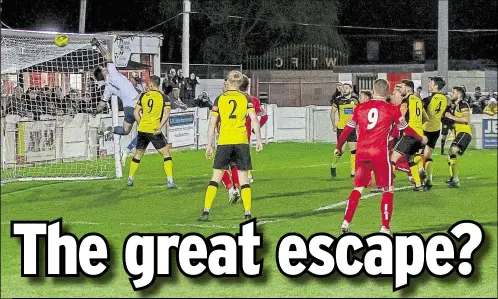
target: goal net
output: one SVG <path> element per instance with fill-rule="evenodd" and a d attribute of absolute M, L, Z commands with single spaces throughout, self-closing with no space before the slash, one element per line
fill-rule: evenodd
<path fill-rule="evenodd" d="M 104 125 L 109 126 L 117 121 L 117 109 L 108 109 L 95 117 L 98 102 L 102 94 L 100 86 L 103 82 L 94 82 L 93 71 L 97 66 L 105 66 L 104 57 L 89 43 L 94 36 L 112 52 L 113 36 L 107 35 L 68 34 L 69 42 L 66 47 L 59 47 L 54 44 L 55 33 L 1 29 L 1 80 L 2 84 L 1 103 L 1 182 L 13 180 L 56 180 L 108 178 L 120 175 L 121 167 L 114 155 L 116 149 L 111 136 L 99 139 L 97 133 Z M 110 113 L 115 110 L 115 116 Z"/>

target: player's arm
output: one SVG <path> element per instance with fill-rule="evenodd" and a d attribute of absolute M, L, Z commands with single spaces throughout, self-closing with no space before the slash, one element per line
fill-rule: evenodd
<path fill-rule="evenodd" d="M 113 61 L 112 56 L 108 49 L 100 44 L 100 42 L 95 38 L 94 37 L 91 41 L 91 45 L 94 46 L 98 47 L 97 48 L 103 56 L 104 58 L 107 62 L 111 62 Z"/>
<path fill-rule="evenodd" d="M 103 95 L 101 99 L 97 105 L 97 108 L 95 114 L 99 114 L 103 112 L 107 105 L 106 104 L 110 99 L 113 93 L 113 87 L 109 85 L 105 85 Z"/>
<path fill-rule="evenodd" d="M 342 148 L 348 137 L 351 132 L 356 129 L 357 125 L 357 121 L 358 117 L 357 113 L 358 109 L 353 109 L 353 114 L 351 118 L 348 122 L 338 139 L 338 142 L 336 146 L 335 153 L 338 156 L 342 154 Z"/>
<path fill-rule="evenodd" d="M 332 106 L 331 111 L 330 117 L 334 133 L 335 132 L 337 131 L 336 115 L 338 108 L 336 103 L 334 102 Z"/>
<path fill-rule="evenodd" d="M 161 129 L 165 126 L 169 119 L 171 114 L 171 103 L 169 97 L 163 94 L 163 100 L 164 104 L 163 111 L 163 116 L 161 120 L 160 124 L 158 128 L 156 128 L 156 134 L 161 133 Z"/>
<path fill-rule="evenodd" d="M 251 123 L 257 139 L 257 143 L 256 148 L 257 151 L 261 151 L 263 146 L 262 145 L 261 132 L 260 128 L 260 124 L 258 120 L 256 112 L 255 113 L 254 109 L 248 109 L 248 113 L 251 120 Z"/>
<path fill-rule="evenodd" d="M 134 116 L 138 124 L 141 120 L 141 112 L 143 108 L 142 107 L 142 101 L 144 94 L 141 94 L 141 95 L 134 110 Z"/>
<path fill-rule="evenodd" d="M 429 118 L 427 113 L 425 109 L 422 109 L 422 123 L 425 123 Z"/>
<path fill-rule="evenodd" d="M 470 122 L 470 113 L 469 109 L 461 109 L 462 115 L 461 117 L 458 117 L 448 112 L 446 112 L 445 116 L 450 119 L 458 123 L 467 124 Z"/>
<path fill-rule="evenodd" d="M 218 102 L 219 96 L 215 101 L 213 106 L 211 110 L 209 123 L 208 130 L 208 138 L 206 147 L 207 149 L 211 149 L 212 147 L 212 143 L 219 118 L 219 111 Z"/>

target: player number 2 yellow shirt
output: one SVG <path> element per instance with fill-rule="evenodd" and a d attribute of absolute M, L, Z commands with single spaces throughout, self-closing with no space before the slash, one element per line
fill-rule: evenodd
<path fill-rule="evenodd" d="M 251 98 L 248 96 L 238 91 L 227 91 L 219 96 L 215 101 L 211 113 L 213 115 L 219 116 L 220 122 L 220 129 L 218 143 L 220 145 L 248 144 L 248 139 L 246 127 L 246 117 L 249 111 L 254 111 L 254 109 Z"/>

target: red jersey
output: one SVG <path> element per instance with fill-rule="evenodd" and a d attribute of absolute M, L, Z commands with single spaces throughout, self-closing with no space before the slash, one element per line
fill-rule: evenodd
<path fill-rule="evenodd" d="M 364 103 L 360 104 L 354 109 L 352 117 L 347 125 L 352 128 L 357 128 L 358 142 L 356 154 L 356 160 L 388 159 L 388 142 L 394 123 L 400 131 L 408 127 L 406 122 L 402 117 L 400 110 L 391 104 L 381 100 L 371 100 Z"/>
<path fill-rule="evenodd" d="M 261 128 L 266 122 L 267 118 L 266 114 L 258 98 L 251 96 L 251 98 L 256 114 L 261 117 L 260 124 Z M 251 120 L 249 116 L 247 116 L 246 119 L 246 125 L 247 133 L 250 139 L 251 134 L 252 126 Z"/>

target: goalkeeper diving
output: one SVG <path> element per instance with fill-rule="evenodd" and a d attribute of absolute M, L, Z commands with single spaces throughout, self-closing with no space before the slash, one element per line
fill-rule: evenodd
<path fill-rule="evenodd" d="M 134 111 L 140 95 L 129 80 L 117 70 L 112 58 L 111 53 L 104 47 L 100 43 L 97 39 L 93 38 L 91 42 L 91 46 L 96 46 L 104 58 L 107 63 L 107 67 L 98 66 L 94 71 L 94 76 L 97 81 L 105 81 L 105 87 L 102 100 L 98 105 L 96 113 L 100 113 L 106 108 L 106 103 L 110 100 L 112 96 L 117 96 L 122 100 L 124 112 L 123 126 L 109 127 L 105 131 L 98 133 L 102 136 L 111 133 L 119 135 L 127 135 L 130 133 L 135 121 Z M 128 146 L 128 153 L 121 151 L 123 166 L 129 153 L 137 145 L 137 138 L 135 137 Z"/>

